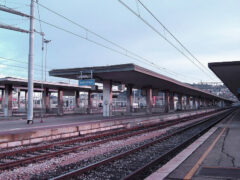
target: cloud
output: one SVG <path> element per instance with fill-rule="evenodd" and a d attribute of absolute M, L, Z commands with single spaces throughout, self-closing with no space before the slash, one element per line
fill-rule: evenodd
<path fill-rule="evenodd" d="M 2 64 L 0 64 L 0 69 L 6 68 L 6 65 Z"/>

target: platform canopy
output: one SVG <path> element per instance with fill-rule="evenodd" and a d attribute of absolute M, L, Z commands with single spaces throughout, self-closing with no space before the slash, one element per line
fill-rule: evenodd
<path fill-rule="evenodd" d="M 42 86 L 44 88 L 58 89 L 67 90 L 76 90 L 88 92 L 90 90 L 91 90 L 91 87 L 80 87 L 77 85 L 73 84 L 69 84 L 61 82 L 55 83 L 57 82 L 53 82 L 37 81 L 35 79 L 34 83 L 34 87 L 35 89 L 38 88 L 38 91 L 41 91 Z M 15 87 L 20 87 L 18 88 L 22 89 L 26 88 L 27 91 L 27 86 L 28 82 L 27 79 L 16 78 L 10 77 L 6 77 L 4 78 L 0 78 L 0 88 L 5 88 L 4 85 L 11 85 Z M 94 92 L 102 92 L 102 90 L 92 90 Z"/>
<path fill-rule="evenodd" d="M 92 67 L 77 68 L 65 69 L 55 69 L 50 71 L 49 73 L 51 76 L 67 78 L 79 80 L 82 77 L 88 77 L 92 76 L 95 80 L 95 81 L 100 83 L 104 80 L 112 80 L 113 84 L 121 84 L 132 85 L 134 88 L 141 89 L 150 87 L 154 89 L 158 89 L 162 91 L 168 91 L 178 93 L 183 95 L 187 95 L 205 98 L 212 99 L 223 100 L 229 102 L 233 102 L 229 100 L 215 95 L 191 86 L 168 77 L 157 73 L 147 69 L 134 64 L 123 64 L 119 65 L 104 66 Z"/>
<path fill-rule="evenodd" d="M 215 73 L 235 96 L 240 100 L 240 61 L 234 61 L 232 62 L 219 62 L 209 63 L 208 65 L 211 70 Z"/>

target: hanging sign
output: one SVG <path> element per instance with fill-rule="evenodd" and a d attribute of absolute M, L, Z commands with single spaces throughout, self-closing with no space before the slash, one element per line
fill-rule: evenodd
<path fill-rule="evenodd" d="M 81 86 L 94 86 L 95 84 L 95 79 L 80 79 L 82 80 L 78 80 L 78 85 Z"/>

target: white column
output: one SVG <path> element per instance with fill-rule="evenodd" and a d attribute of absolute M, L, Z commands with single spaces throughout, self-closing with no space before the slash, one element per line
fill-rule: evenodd
<path fill-rule="evenodd" d="M 169 91 L 165 91 L 164 93 L 165 105 L 165 112 L 168 113 L 169 111 L 170 99 L 169 95 Z"/>
<path fill-rule="evenodd" d="M 109 80 L 103 80 L 103 116 L 108 117 L 106 116 L 111 116 L 112 114 L 112 82 Z"/>
<path fill-rule="evenodd" d="M 147 114 L 152 114 L 153 99 L 152 98 L 152 88 L 150 87 L 151 88 L 147 88 L 146 98 L 147 108 Z"/>
<path fill-rule="evenodd" d="M 92 92 L 90 89 L 88 92 L 88 103 L 87 114 L 91 114 L 92 108 L 92 103 L 91 96 Z"/>
<path fill-rule="evenodd" d="M 133 86 L 129 85 L 127 87 L 127 92 L 126 93 L 127 97 L 127 101 L 126 108 L 128 114 L 130 114 L 132 111 L 133 106 L 132 97 L 132 87 Z"/>
<path fill-rule="evenodd" d="M 5 99 L 4 89 L 2 89 L 1 99 L 2 97 L 1 107 L 2 111 L 4 111 L 4 107 Z"/>
<path fill-rule="evenodd" d="M 63 90 L 62 89 L 58 89 L 58 115 L 60 115 L 60 116 L 64 114 L 63 107 Z"/>
<path fill-rule="evenodd" d="M 5 100 L 4 105 L 4 117 L 12 116 L 12 85 L 5 85 L 5 95 L 4 102 Z"/>
<path fill-rule="evenodd" d="M 5 94 L 4 103 L 4 117 L 8 117 L 8 95 L 9 93 L 8 88 L 5 87 L 5 91 L 4 96 Z"/>
<path fill-rule="evenodd" d="M 20 99 L 21 91 L 19 89 L 18 96 L 18 112 L 20 109 Z"/>

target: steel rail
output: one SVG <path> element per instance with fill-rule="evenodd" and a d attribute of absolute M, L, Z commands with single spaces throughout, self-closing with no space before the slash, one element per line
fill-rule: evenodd
<path fill-rule="evenodd" d="M 103 165 L 107 163 L 121 158 L 125 156 L 143 149 L 148 147 L 157 143 L 163 142 L 164 140 L 168 139 L 173 136 L 183 132 L 184 131 L 188 129 L 190 129 L 206 122 L 213 118 L 218 117 L 220 117 L 224 114 L 229 114 L 231 110 L 225 110 L 225 111 L 218 114 L 212 117 L 209 117 L 199 122 L 193 123 L 175 131 L 163 137 L 161 137 L 149 143 L 147 143 L 136 148 L 129 150 L 125 152 L 120 153 L 111 157 L 95 163 L 78 169 L 64 174 L 53 178 L 50 180 L 62 180 L 71 178 L 75 176 L 80 175 L 95 168 Z M 220 120 L 219 121 L 223 119 L 221 117 Z"/>
<path fill-rule="evenodd" d="M 185 121 L 184 119 L 190 120 L 194 118 L 202 117 L 207 115 L 216 113 L 216 112 L 217 111 L 208 113 L 193 115 L 194 116 L 185 117 L 169 121 L 154 123 L 149 124 L 147 125 L 143 125 L 136 127 L 125 129 L 119 129 L 121 130 L 114 129 L 114 130 L 109 132 L 105 132 L 101 134 L 90 136 L 85 137 L 81 137 L 74 139 L 70 140 L 66 140 L 59 142 L 55 142 L 50 144 L 32 147 L 17 150 L 5 152 L 0 152 L 0 158 L 7 157 L 5 156 L 10 156 L 18 154 L 24 154 L 24 153 L 36 151 L 54 147 L 57 146 L 69 144 L 83 141 L 92 140 L 99 138 L 121 133 L 128 132 L 140 129 L 147 128 L 155 126 L 159 126 L 167 124 L 174 124 L 173 122 L 177 122 L 175 124 L 180 123 Z"/>
<path fill-rule="evenodd" d="M 117 131 L 109 132 L 92 137 L 92 136 L 87 137 L 83 138 L 74 139 L 74 140 L 60 142 L 53 144 L 46 145 L 39 147 L 35 147 L 16 151 L 10 152 L 1 153 L 0 156 L 4 157 L 17 154 L 31 152 L 31 154 L 34 150 L 36 154 L 37 152 L 38 151 L 43 150 L 47 150 L 47 148 L 58 147 L 56 146 L 63 145 L 90 140 L 98 139 L 99 138 L 109 136 L 116 135 L 118 136 L 111 137 L 106 139 L 91 143 L 82 145 L 76 145 L 76 146 L 64 149 L 58 150 L 54 152 L 46 152 L 45 154 L 37 155 L 32 157 L 28 157 L 24 159 L 14 161 L 0 164 L 0 169 L 6 169 L 21 165 L 35 161 L 53 157 L 66 153 L 68 153 L 81 149 L 88 148 L 101 144 L 111 141 L 118 140 L 137 135 L 145 133 L 175 125 L 184 122 L 189 121 L 193 119 L 198 117 L 200 115 L 194 115 L 194 116 L 183 118 L 180 120 L 178 119 L 170 121 L 153 124 L 149 125 L 150 129 L 142 129 L 147 127 L 149 126 L 134 127 L 136 128 L 129 129 L 125 129 Z M 118 135 L 120 133 L 125 133 L 123 132 L 127 132 L 127 134 L 122 135 Z M 201 116 L 205 116 L 209 114 L 210 113 L 208 113 L 205 114 Z M 132 132 L 132 131 L 136 131 L 137 132 Z"/>
<path fill-rule="evenodd" d="M 65 143 L 64 141 L 51 144 L 42 146 L 40 147 L 34 147 L 22 149 L 15 151 L 3 152 L 1 153 L 0 151 L 0 158 L 11 155 L 14 155 L 19 153 L 24 154 L 22 153 L 30 152 L 38 150 L 43 150 L 43 149 L 52 147 L 60 145 L 66 144 L 67 142 L 72 143 L 79 141 L 84 141 L 89 140 L 92 138 L 99 138 L 105 136 L 114 134 L 114 132 L 108 132 L 105 134 L 106 133 L 101 133 L 103 134 L 97 136 L 97 135 L 86 137 L 81 137 L 77 139 L 74 139 L 70 141 L 68 139 Z M 209 112 L 201 114 L 196 114 L 188 117 L 184 117 L 172 120 L 170 121 L 178 121 L 183 119 L 190 118 L 200 117 L 208 114 L 212 114 L 217 112 L 220 110 L 216 110 L 216 111 Z M 155 125 L 159 124 L 163 124 L 168 122 L 164 121 L 166 122 L 161 122 L 148 125 L 142 125 L 143 129 L 144 128 Z M 136 129 L 142 127 L 133 127 L 135 128 L 123 129 L 122 132 Z M 123 118 L 117 118 L 114 120 L 120 120 Z M 121 130 L 118 132 L 117 132 L 115 128 L 115 133 L 119 133 L 121 132 Z M 150 117 L 158 116 L 160 116 L 155 114 Z M 128 117 L 125 119 L 129 119 L 132 117 Z M 149 115 L 145 116 L 142 117 L 148 117 Z"/>
<path fill-rule="evenodd" d="M 162 161 L 166 160 L 171 154 L 174 154 L 187 145 L 191 142 L 198 137 L 203 134 L 213 126 L 217 124 L 218 123 L 223 119 L 230 118 L 228 117 L 233 115 L 233 113 L 231 111 L 229 114 L 223 115 L 225 116 L 221 118 L 208 127 L 201 131 L 201 133 L 193 135 L 193 136 L 188 138 L 188 139 L 184 141 L 179 145 L 168 151 L 162 155 L 161 155 L 150 162 L 143 166 L 131 173 L 127 176 L 122 179 L 123 180 L 137 180 L 142 179 L 143 176 L 146 176 L 147 173 L 150 168 L 153 167 L 158 164 Z"/>

